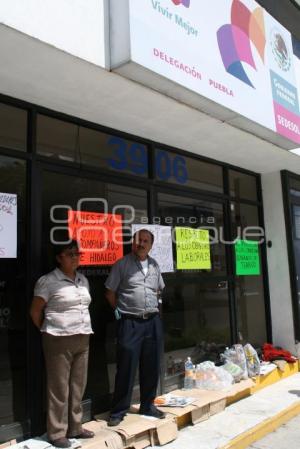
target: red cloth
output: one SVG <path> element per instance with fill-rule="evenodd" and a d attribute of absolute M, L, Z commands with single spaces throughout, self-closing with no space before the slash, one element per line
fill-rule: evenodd
<path fill-rule="evenodd" d="M 276 348 L 271 344 L 265 343 L 263 346 L 263 360 L 266 361 L 280 360 L 284 360 L 290 363 L 295 363 L 298 359 L 292 355 L 289 351 L 282 349 Z"/>

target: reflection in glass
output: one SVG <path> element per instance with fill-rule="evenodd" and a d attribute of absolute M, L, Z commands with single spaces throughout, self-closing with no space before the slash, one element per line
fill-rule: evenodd
<path fill-rule="evenodd" d="M 250 342 L 253 346 L 258 347 L 267 341 L 266 328 L 266 322 L 264 300 L 263 280 L 261 275 L 257 276 L 240 276 L 236 277 L 236 288 L 235 290 L 237 307 L 239 339 L 243 344 Z"/>
<path fill-rule="evenodd" d="M 293 280 L 294 288 L 296 292 L 296 301 L 297 303 L 296 308 L 297 311 L 299 307 L 299 303 L 298 299 L 300 295 L 300 183 L 299 179 L 297 179 L 290 177 L 289 182 L 291 187 L 289 193 L 290 191 L 289 199 L 291 211 L 292 219 L 292 227 L 291 231 L 292 243 L 294 257 L 294 261 L 295 275 Z"/>
<path fill-rule="evenodd" d="M 54 158 L 64 161 L 71 162 L 79 162 L 78 143 L 79 126 L 77 125 L 52 118 L 39 114 L 37 117 L 37 133 L 36 138 L 37 152 L 42 156 Z"/>
<path fill-rule="evenodd" d="M 184 186 L 197 188 L 203 190 L 222 193 L 223 191 L 223 174 L 222 167 L 218 165 L 205 162 L 189 157 L 176 154 L 160 149 L 156 149 L 155 154 L 155 170 L 156 180 L 172 183 Z"/>
<path fill-rule="evenodd" d="M 0 145 L 1 147 L 13 149 L 17 150 L 26 151 L 27 137 L 27 112 L 24 110 L 0 103 Z"/>
<path fill-rule="evenodd" d="M 246 199 L 250 200 L 257 201 L 257 181 L 255 176 L 253 176 L 233 170 L 229 170 L 229 177 L 230 195 L 239 199 Z"/>
<path fill-rule="evenodd" d="M 251 205 L 238 202 L 231 202 L 231 210 L 233 241 L 237 238 L 243 239 L 251 235 L 251 240 L 260 240 L 262 236 L 259 230 L 259 224 L 258 207 Z M 257 229 L 249 229 L 249 232 L 247 234 L 247 227 L 252 227 Z M 257 236 L 255 234 L 257 230 Z"/>
<path fill-rule="evenodd" d="M 115 171 L 122 174 L 129 174 L 141 177 L 148 177 L 148 156 L 147 147 L 143 144 L 129 140 L 119 136 L 114 136 L 106 133 L 59 120 L 43 115 L 38 115 L 37 120 L 37 152 L 43 156 L 70 162 L 78 162 L 84 165 L 96 168 L 102 168 Z"/>
<path fill-rule="evenodd" d="M 221 204 L 205 200 L 159 193 L 158 196 L 158 217 L 153 217 L 155 223 L 165 225 L 177 226 L 208 229 L 209 231 L 211 243 L 210 247 L 212 268 L 209 270 L 197 270 L 201 272 L 209 272 L 214 275 L 217 274 L 226 274 L 225 245 L 220 241 L 222 236 L 224 236 L 223 206 Z M 176 247 L 174 246 L 173 254 L 176 260 Z"/>
<path fill-rule="evenodd" d="M 134 142 L 119 136 L 113 136 L 103 132 L 81 127 L 79 128 L 79 146 L 81 162 L 86 165 L 104 168 L 116 171 L 120 173 L 125 173 L 141 177 L 148 177 L 148 160 L 147 147 L 139 142 Z"/>

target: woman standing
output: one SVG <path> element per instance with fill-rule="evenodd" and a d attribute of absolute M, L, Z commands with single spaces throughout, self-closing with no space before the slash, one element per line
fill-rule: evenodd
<path fill-rule="evenodd" d="M 89 292 L 89 284 L 87 278 L 77 271 L 80 255 L 77 242 L 73 239 L 70 243 L 55 246 L 57 268 L 40 278 L 35 285 L 34 294 L 30 312 L 33 322 L 41 331 L 47 375 L 47 396 L 48 400 L 47 413 L 47 432 L 50 443 L 56 447 L 67 448 L 72 444 L 67 438 L 92 438 L 94 433 L 82 427 L 81 421 L 82 417 L 81 401 L 86 387 L 88 362 L 89 337 L 92 332 L 90 316 L 88 308 L 91 300 Z"/>

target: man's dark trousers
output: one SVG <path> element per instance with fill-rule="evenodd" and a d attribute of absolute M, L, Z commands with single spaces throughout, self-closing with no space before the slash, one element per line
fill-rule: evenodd
<path fill-rule="evenodd" d="M 137 368 L 139 365 L 140 395 L 141 404 L 140 409 L 141 413 L 149 410 L 155 397 L 159 378 L 160 368 L 160 360 L 162 341 L 162 326 L 159 314 L 156 314 L 147 319 L 122 317 L 118 322 L 118 326 L 117 335 L 118 339 L 117 356 L 117 370 L 115 382 L 115 388 L 112 405 L 111 414 L 112 418 L 123 417 L 130 407 L 132 392 Z"/>

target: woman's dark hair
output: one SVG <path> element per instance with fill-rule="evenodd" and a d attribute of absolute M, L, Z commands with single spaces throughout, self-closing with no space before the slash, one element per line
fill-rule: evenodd
<path fill-rule="evenodd" d="M 59 255 L 66 250 L 76 248 L 74 249 L 79 250 L 78 243 L 76 240 L 72 240 L 68 243 L 55 244 L 54 247 L 54 255 L 57 256 Z"/>
<path fill-rule="evenodd" d="M 79 247 L 77 241 L 73 239 L 68 241 L 69 237 L 65 235 L 65 239 L 57 240 L 57 243 L 54 244 L 53 245 L 53 249 L 54 263 L 56 267 L 59 267 L 59 264 L 57 260 L 57 256 L 58 256 L 63 252 L 68 249 L 74 249 L 79 252 Z M 67 242 L 65 243 L 58 243 L 58 242 L 62 241 L 60 242 Z"/>

